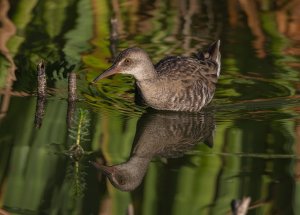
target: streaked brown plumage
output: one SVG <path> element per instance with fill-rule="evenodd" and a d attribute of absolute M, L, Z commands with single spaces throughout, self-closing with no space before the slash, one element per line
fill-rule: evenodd
<path fill-rule="evenodd" d="M 209 112 L 194 113 L 174 112 L 156 112 L 152 113 L 145 113 L 140 119 L 137 125 L 137 129 L 134 141 L 133 149 L 129 159 L 127 162 L 108 167 L 100 164 L 95 164 L 95 166 L 104 171 L 113 185 L 121 190 L 128 191 L 134 190 L 141 182 L 147 170 L 149 162 L 155 157 L 173 158 L 181 156 L 186 152 L 192 149 L 197 144 L 202 141 L 211 147 L 213 144 L 213 132 L 215 127 L 213 114 Z"/>
<path fill-rule="evenodd" d="M 212 100 L 214 94 L 217 81 L 220 74 L 220 58 L 221 56 L 219 51 L 220 41 L 217 41 L 209 47 L 207 51 L 199 53 L 193 57 L 183 57 L 177 56 L 167 57 L 163 59 L 155 65 L 153 65 L 147 53 L 141 49 L 137 48 L 129 48 L 120 53 L 111 67 L 95 79 L 93 83 L 103 78 L 117 73 L 130 74 L 135 77 L 139 92 L 145 103 L 155 109 L 164 110 L 198 112 Z"/>

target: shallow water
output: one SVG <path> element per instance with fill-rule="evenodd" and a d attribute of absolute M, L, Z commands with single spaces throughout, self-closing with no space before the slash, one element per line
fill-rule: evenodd
<path fill-rule="evenodd" d="M 300 97 L 299 93 L 300 43 L 299 0 L 282 6 L 279 1 L 256 4 L 252 1 L 135 1 L 106 1 L 28 0 L 14 1 L 2 0 L 0 32 L 0 106 L 0 214 L 231 214 L 231 201 L 251 197 L 249 214 L 300 214 Z M 98 74 L 110 66 L 112 59 L 119 51 L 132 46 L 144 47 L 155 63 L 166 55 L 190 55 L 221 38 L 222 68 L 213 103 L 202 113 L 196 114 L 159 112 L 134 104 L 134 81 L 131 77 L 117 75 L 92 86 L 88 84 Z M 47 97 L 45 101 L 37 99 L 36 66 L 42 59 L 46 62 L 47 84 Z M 77 74 L 78 102 L 68 103 L 68 74 L 71 70 Z M 103 173 L 93 166 L 102 165 L 117 165 L 118 169 L 114 170 L 119 179 L 112 184 Z M 7 15 L 5 9 L 10 6 Z"/>

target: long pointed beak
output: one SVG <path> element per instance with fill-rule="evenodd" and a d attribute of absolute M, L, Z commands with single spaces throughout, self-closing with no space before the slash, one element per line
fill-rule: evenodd
<path fill-rule="evenodd" d="M 97 162 L 90 161 L 90 163 L 96 167 L 96 168 L 100 170 L 106 175 L 110 175 L 114 173 L 115 172 L 115 168 L 112 166 L 106 166 L 101 164 Z"/>
<path fill-rule="evenodd" d="M 118 68 L 115 66 L 113 66 L 111 67 L 105 71 L 97 77 L 90 83 L 94 83 L 93 84 L 95 83 L 99 80 L 104 78 L 110 76 L 119 72 Z"/>

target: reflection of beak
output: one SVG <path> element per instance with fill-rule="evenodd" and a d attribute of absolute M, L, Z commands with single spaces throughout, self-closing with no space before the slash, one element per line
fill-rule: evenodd
<path fill-rule="evenodd" d="M 103 171 L 104 174 L 108 176 L 108 175 L 112 175 L 115 171 L 115 168 L 113 166 L 109 167 L 110 166 L 105 166 L 99 163 L 90 161 L 90 163 L 96 167 L 98 169 L 102 171 Z"/>
<path fill-rule="evenodd" d="M 118 73 L 118 70 L 116 66 L 113 66 L 111 67 L 105 71 L 93 80 L 92 83 L 94 83 L 98 81 L 99 80 L 112 75 Z"/>

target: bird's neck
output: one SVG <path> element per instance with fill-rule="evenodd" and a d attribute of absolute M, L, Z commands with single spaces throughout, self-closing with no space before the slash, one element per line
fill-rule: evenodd
<path fill-rule="evenodd" d="M 147 169 L 148 165 L 151 160 L 151 157 L 142 157 L 134 155 L 126 162 L 126 163 L 128 167 L 132 167 L 129 169 L 135 169 L 135 171 L 137 171 L 141 173 L 145 173 Z"/>
<path fill-rule="evenodd" d="M 126 169 L 129 175 L 131 175 L 132 178 L 137 181 L 141 181 L 146 173 L 148 166 L 151 160 L 151 157 L 141 157 L 133 155 L 127 162 L 117 165 L 119 168 Z"/>
<path fill-rule="evenodd" d="M 143 71 L 136 74 L 134 76 L 137 81 L 140 82 L 149 80 L 154 79 L 157 77 L 157 73 L 154 66 L 150 60 L 145 66 L 144 64 Z"/>

